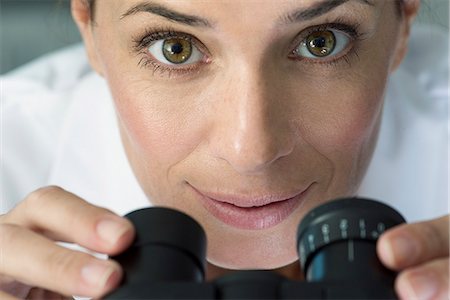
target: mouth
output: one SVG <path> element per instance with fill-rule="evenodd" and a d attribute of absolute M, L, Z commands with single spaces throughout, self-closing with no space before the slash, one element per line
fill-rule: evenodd
<path fill-rule="evenodd" d="M 205 209 L 215 217 L 226 224 L 239 229 L 258 230 L 270 228 L 275 226 L 289 217 L 292 213 L 304 200 L 310 189 L 313 184 L 311 183 L 308 187 L 300 192 L 293 193 L 289 195 L 266 195 L 255 197 L 244 197 L 229 195 L 222 195 L 202 192 L 192 187 Z"/>

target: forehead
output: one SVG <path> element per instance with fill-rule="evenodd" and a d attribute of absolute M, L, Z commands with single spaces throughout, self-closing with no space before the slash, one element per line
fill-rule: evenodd
<path fill-rule="evenodd" d="M 250 20 L 264 20 L 269 21 L 276 20 L 280 21 L 295 18 L 299 20 L 306 20 L 326 14 L 333 11 L 339 11 L 346 10 L 348 13 L 352 11 L 356 13 L 363 8 L 376 8 L 380 2 L 386 1 L 360 0 L 131 0 L 127 1 L 121 0 L 96 0 L 101 3 L 102 9 L 107 9 L 114 17 L 123 19 L 124 17 L 141 15 L 147 13 L 155 13 L 155 11 L 167 11 L 194 17 L 195 16 L 201 17 L 202 23 L 210 25 L 219 22 L 230 22 Z"/>

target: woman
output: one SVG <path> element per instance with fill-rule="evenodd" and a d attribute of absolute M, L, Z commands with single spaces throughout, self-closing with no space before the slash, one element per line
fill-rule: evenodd
<path fill-rule="evenodd" d="M 289 277 L 298 278 L 299 274 L 294 238 L 298 222 L 309 209 L 331 199 L 358 193 L 373 153 L 380 129 L 387 78 L 399 67 L 406 53 L 410 28 L 419 6 L 419 0 L 389 1 L 352 0 L 346 1 L 175 1 L 72 0 L 73 15 L 83 37 L 90 64 L 98 75 L 81 68 L 78 62 L 66 59 L 54 68 L 65 70 L 59 92 L 70 90 L 67 101 L 56 99 L 47 106 L 37 103 L 21 112 L 23 118 L 4 122 L 29 122 L 29 110 L 44 130 L 13 132 L 24 141 L 33 141 L 38 131 L 47 139 L 64 140 L 58 147 L 35 147 L 31 157 L 23 156 L 6 165 L 6 169 L 22 168 L 38 172 L 51 183 L 65 188 L 49 187 L 35 190 L 0 218 L 2 237 L 2 297 L 49 297 L 56 294 L 100 297 L 116 287 L 122 276 L 120 267 L 112 261 L 99 259 L 55 245 L 54 240 L 75 243 L 95 252 L 111 255 L 122 252 L 131 242 L 134 232 L 130 223 L 100 205 L 120 213 L 146 203 L 143 194 L 155 205 L 174 207 L 188 213 L 206 229 L 208 240 L 208 278 L 215 278 L 230 269 L 256 268 L 273 269 Z M 400 226 L 384 234 L 378 244 L 379 256 L 385 265 L 401 272 L 395 284 L 398 295 L 405 299 L 442 299 L 448 296 L 448 216 L 420 223 Z M 19 184 L 24 192 L 36 183 L 27 184 L 25 175 Z M 80 82 L 64 81 L 75 73 L 80 74 Z M 130 165 L 123 163 L 122 146 Z M 114 177 L 119 184 L 112 185 L 109 177 Z"/>

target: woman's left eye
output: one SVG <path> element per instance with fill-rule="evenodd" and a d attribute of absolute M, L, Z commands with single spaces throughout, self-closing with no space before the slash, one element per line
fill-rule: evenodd
<path fill-rule="evenodd" d="M 197 48 L 189 39 L 181 37 L 172 37 L 168 38 L 162 39 L 157 40 L 150 45 L 147 49 L 150 54 L 157 60 L 162 63 L 169 65 L 183 65 L 196 63 L 202 60 L 204 55 Z"/>
<path fill-rule="evenodd" d="M 344 50 L 346 49 L 350 41 L 350 39 L 348 35 L 340 31 L 332 29 L 325 30 L 321 30 L 315 31 L 309 34 L 300 44 L 300 45 L 293 50 L 293 54 L 297 56 L 306 58 L 311 59 L 318 59 L 337 56 Z"/>

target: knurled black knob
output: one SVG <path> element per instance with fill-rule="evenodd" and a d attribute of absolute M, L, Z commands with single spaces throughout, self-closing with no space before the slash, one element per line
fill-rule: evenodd
<path fill-rule="evenodd" d="M 297 236 L 297 243 L 300 261 L 302 269 L 306 272 L 308 266 L 315 254 L 328 245 L 339 242 L 346 241 L 364 240 L 375 243 L 379 236 L 386 230 L 392 227 L 405 222 L 405 220 L 396 210 L 385 204 L 372 200 L 360 198 L 344 198 L 324 204 L 310 211 L 304 218 L 298 227 Z M 349 259 L 351 259 L 353 248 L 349 248 Z"/>

